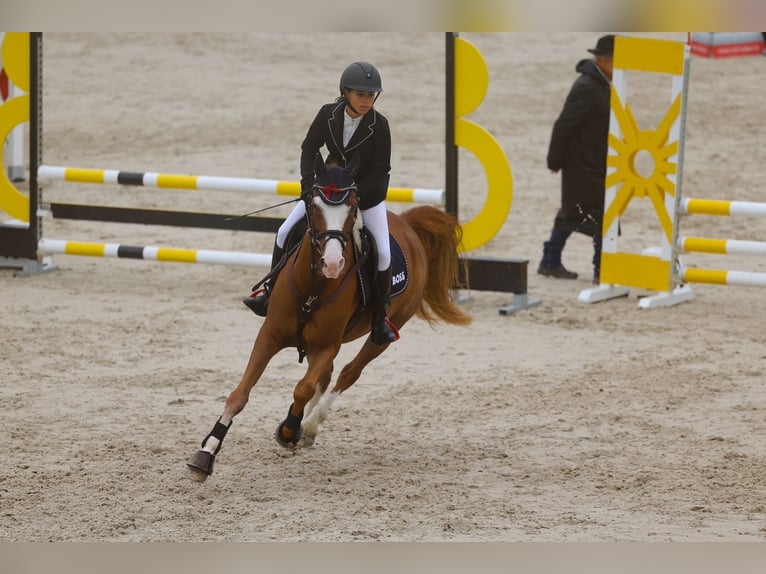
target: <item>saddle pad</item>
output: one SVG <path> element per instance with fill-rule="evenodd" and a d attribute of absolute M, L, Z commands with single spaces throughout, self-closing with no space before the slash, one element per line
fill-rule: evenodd
<path fill-rule="evenodd" d="M 398 295 L 404 291 L 408 284 L 410 275 L 407 261 L 403 250 L 398 241 L 393 235 L 389 235 L 391 248 L 392 268 L 392 278 L 391 297 Z"/>
<path fill-rule="evenodd" d="M 402 248 L 397 240 L 393 235 L 389 234 L 391 256 L 392 282 L 390 295 L 393 297 L 402 293 L 407 287 L 409 280 L 410 274 L 406 257 Z M 359 271 L 360 289 L 362 296 L 362 305 L 366 306 L 370 304 L 372 299 L 372 294 L 371 279 L 369 275 L 367 267 L 363 266 Z"/>

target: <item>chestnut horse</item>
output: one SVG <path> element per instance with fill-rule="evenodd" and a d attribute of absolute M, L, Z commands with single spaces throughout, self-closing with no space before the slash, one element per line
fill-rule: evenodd
<path fill-rule="evenodd" d="M 296 249 L 289 250 L 270 295 L 267 315 L 258 333 L 245 371 L 239 384 L 227 398 L 222 415 L 187 465 L 192 478 L 202 483 L 213 471 L 213 463 L 233 419 L 246 405 L 251 391 L 274 355 L 284 348 L 297 347 L 300 361 L 305 357 L 309 360 L 306 372 L 294 388 L 292 404 L 284 421 L 277 426 L 275 437 L 281 446 L 290 448 L 311 446 L 335 399 L 359 378 L 365 366 L 381 354 L 389 345 L 377 345 L 368 337 L 357 354 L 342 370 L 330 392 L 325 394 L 331 380 L 333 363 L 342 345 L 370 332 L 369 287 L 364 285 L 365 242 L 354 179 L 356 163 L 348 168 L 326 167 L 318 156 L 312 197 L 307 203 L 307 229 Z M 393 258 L 396 245 L 400 247 L 404 268 L 393 270 L 392 298 L 386 309 L 394 328 L 400 328 L 414 315 L 432 324 L 439 321 L 466 326 L 472 319 L 452 302 L 452 289 L 458 285 L 460 260 L 457 251 L 463 232 L 454 217 L 434 206 L 417 206 L 398 215 L 388 212 Z"/>

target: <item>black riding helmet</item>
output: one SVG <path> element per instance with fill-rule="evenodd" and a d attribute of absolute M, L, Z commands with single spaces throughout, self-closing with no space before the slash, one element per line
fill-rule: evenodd
<path fill-rule="evenodd" d="M 376 101 L 382 91 L 382 86 L 381 77 L 377 69 L 372 64 L 362 61 L 358 61 L 347 66 L 341 76 L 339 85 L 341 97 L 346 100 L 345 89 L 375 92 L 375 96 L 374 101 Z M 357 112 L 347 100 L 347 106 L 356 113 Z"/>
<path fill-rule="evenodd" d="M 374 65 L 363 61 L 359 61 L 353 63 L 346 67 L 341 76 L 339 85 L 341 96 L 345 95 L 344 88 L 363 91 L 382 92 L 382 83 L 380 74 Z"/>

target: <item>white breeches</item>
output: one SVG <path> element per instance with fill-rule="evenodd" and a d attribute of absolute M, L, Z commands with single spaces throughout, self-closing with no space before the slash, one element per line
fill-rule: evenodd
<path fill-rule="evenodd" d="M 306 212 L 305 203 L 301 199 L 295 206 L 291 212 L 280 226 L 277 232 L 276 243 L 279 248 L 284 249 L 285 245 L 285 242 L 290 231 L 298 221 L 305 217 Z"/>
<path fill-rule="evenodd" d="M 384 201 L 369 209 L 365 210 L 361 210 L 362 220 L 365 226 L 370 232 L 374 239 L 377 251 L 377 270 L 382 271 L 391 266 L 391 259 L 387 213 Z"/>
<path fill-rule="evenodd" d="M 377 271 L 383 271 L 391 265 L 391 258 L 386 203 L 382 202 L 367 210 L 361 210 L 362 221 L 373 237 L 376 245 L 377 254 Z M 288 233 L 296 223 L 305 216 L 305 202 L 299 201 L 281 225 L 277 232 L 276 243 L 280 248 L 284 248 Z"/>

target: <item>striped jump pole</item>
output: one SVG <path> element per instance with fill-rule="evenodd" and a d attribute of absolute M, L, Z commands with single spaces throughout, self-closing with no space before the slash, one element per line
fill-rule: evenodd
<path fill-rule="evenodd" d="M 677 271 L 679 284 L 672 289 L 642 298 L 638 306 L 643 309 L 673 305 L 693 299 L 690 283 L 721 285 L 755 287 L 766 287 L 766 273 L 695 267 L 687 266 L 677 254 L 684 253 L 700 253 L 722 255 L 766 255 L 766 242 L 689 236 L 679 236 L 676 241 L 677 253 L 674 259 Z M 742 215 L 757 216 L 766 215 L 765 204 L 719 200 L 706 200 L 682 199 L 682 209 L 689 213 L 713 215 Z"/>
<path fill-rule="evenodd" d="M 766 242 L 697 237 L 678 237 L 677 246 L 684 252 L 691 252 L 726 255 L 766 255 Z M 680 276 L 684 282 L 724 285 L 752 286 L 761 287 L 766 286 L 766 273 L 749 272 L 691 267 L 687 267 L 681 266 Z M 716 202 L 720 208 L 721 204 L 746 203 L 711 200 Z M 766 206 L 762 204 L 749 204 L 764 207 Z M 703 211 L 696 211 L 696 213 L 703 213 Z M 709 208 L 714 204 L 708 204 Z M 723 214 L 719 212 L 715 214 Z"/>
<path fill-rule="evenodd" d="M 698 214 L 728 216 L 737 216 L 766 217 L 766 203 L 721 200 L 709 199 L 687 198 L 682 198 L 681 203 L 681 212 L 685 214 Z"/>
<path fill-rule="evenodd" d="M 38 181 L 62 181 L 97 184 L 113 184 L 156 188 L 191 189 L 213 191 L 238 191 L 299 196 L 301 192 L 300 183 L 280 180 L 197 175 L 170 174 L 150 172 L 133 172 L 116 170 L 42 165 L 38 169 Z M 440 189 L 389 187 L 387 201 L 425 203 L 444 205 L 445 191 Z"/>
<path fill-rule="evenodd" d="M 38 244 L 39 253 L 48 255 L 61 254 L 86 256 L 107 257 L 188 263 L 199 263 L 270 267 L 272 256 L 268 254 L 197 249 L 151 246 L 134 246 L 109 243 L 99 243 L 62 240 L 42 238 Z"/>
<path fill-rule="evenodd" d="M 690 283 L 703 283 L 721 285 L 729 285 L 759 287 L 766 287 L 766 273 L 749 272 L 728 270 L 696 268 L 697 267 L 683 267 L 681 271 L 681 275 L 684 281 Z"/>
<path fill-rule="evenodd" d="M 754 255 L 766 255 L 766 242 L 712 238 L 698 237 L 679 237 L 677 244 L 684 252 L 695 252 L 717 254 Z"/>
<path fill-rule="evenodd" d="M 691 300 L 693 296 L 689 283 L 754 287 L 766 287 L 766 273 L 692 267 L 686 265 L 677 255 L 675 259 L 677 265 L 679 285 L 670 290 L 643 298 L 639 303 L 639 308 L 649 308 L 672 305 Z M 679 236 L 675 243 L 678 253 L 701 253 L 721 255 L 766 255 L 766 242 L 690 236 Z M 766 204 L 751 202 L 682 198 L 680 207 L 681 213 L 727 216 L 733 215 L 746 216 L 766 216 Z"/>

